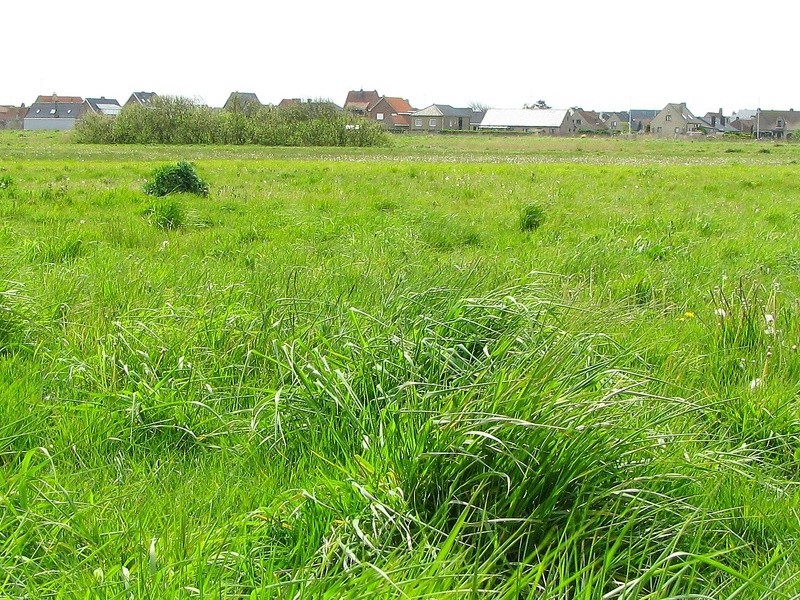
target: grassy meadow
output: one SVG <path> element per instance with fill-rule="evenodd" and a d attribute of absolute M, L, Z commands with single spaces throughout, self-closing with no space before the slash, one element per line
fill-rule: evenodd
<path fill-rule="evenodd" d="M 78 145 L 62 134 L 0 132 L 0 596 L 28 598 L 499 598 L 503 599 L 800 598 L 800 246 L 800 144 L 468 136 L 396 137 L 389 146 L 361 149 Z M 207 198 L 179 194 L 156 200 L 141 190 L 155 167 L 189 159 L 211 189 Z M 541 227 L 524 231 L 520 215 L 532 203 L 544 211 Z"/>

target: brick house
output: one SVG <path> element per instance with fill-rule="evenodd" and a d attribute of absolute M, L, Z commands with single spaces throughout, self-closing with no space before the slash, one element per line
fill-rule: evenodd
<path fill-rule="evenodd" d="M 668 103 L 650 123 L 651 134 L 658 137 L 673 137 L 696 134 L 702 133 L 703 122 L 699 119 L 687 108 L 686 103 Z"/>
<path fill-rule="evenodd" d="M 367 109 L 365 116 L 369 119 L 377 121 L 386 129 L 408 129 L 410 125 L 410 116 L 414 111 L 414 109 L 407 100 L 402 98 L 382 96 Z"/>
<path fill-rule="evenodd" d="M 0 130 L 11 129 L 20 130 L 24 128 L 24 119 L 29 109 L 23 103 L 21 106 L 5 105 L 0 105 Z"/>
<path fill-rule="evenodd" d="M 474 116 L 472 108 L 455 108 L 449 105 L 433 104 L 424 109 L 414 112 L 410 116 L 410 131 L 426 131 L 428 132 L 448 130 L 456 130 L 467 131 L 471 130 Z"/>
<path fill-rule="evenodd" d="M 24 119 L 24 130 L 68 130 L 74 128 L 76 122 L 80 119 L 90 110 L 88 105 L 82 97 L 58 96 L 54 94 L 49 96 L 40 95 L 30 107 Z"/>
<path fill-rule="evenodd" d="M 382 98 L 376 90 L 368 91 L 362 90 L 353 90 L 349 91 L 343 108 L 347 111 L 363 116 L 367 116 L 368 110 L 378 102 Z"/>

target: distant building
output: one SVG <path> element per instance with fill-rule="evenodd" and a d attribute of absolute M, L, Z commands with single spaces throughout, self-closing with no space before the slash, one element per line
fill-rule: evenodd
<path fill-rule="evenodd" d="M 23 103 L 21 106 L 5 105 L 0 105 L 0 130 L 11 129 L 20 130 L 24 128 L 24 119 L 29 109 Z"/>
<path fill-rule="evenodd" d="M 90 111 L 95 114 L 99 114 L 109 116 L 116 116 L 121 112 L 122 107 L 116 99 L 108 99 L 104 97 L 99 98 L 86 98 L 86 102 L 88 103 Z"/>
<path fill-rule="evenodd" d="M 402 98 L 382 96 L 368 108 L 365 116 L 369 119 L 377 121 L 386 129 L 408 129 L 410 125 L 410 116 L 415 110 L 407 100 Z"/>
<path fill-rule="evenodd" d="M 571 135 L 571 123 L 569 117 L 569 111 L 565 109 L 488 109 L 480 125 L 480 130 L 513 131 L 558 136 Z"/>
<path fill-rule="evenodd" d="M 366 116 L 369 109 L 377 103 L 381 98 L 380 94 L 375 90 L 371 91 L 366 91 L 362 90 L 351 90 L 348 94 L 344 106 L 344 110 L 350 112 L 363 116 Z"/>
<path fill-rule="evenodd" d="M 138 105 L 148 107 L 153 107 L 153 101 L 159 96 L 154 92 L 133 92 L 124 105 L 124 107 L 132 105 Z"/>
<path fill-rule="evenodd" d="M 76 122 L 90 110 L 88 105 L 82 97 L 58 96 L 54 94 L 50 96 L 39 96 L 35 102 L 31 105 L 24 119 L 24 130 L 68 130 L 74 128 Z"/>
<path fill-rule="evenodd" d="M 753 121 L 753 126 L 752 133 L 763 138 L 780 139 L 793 138 L 797 137 L 800 130 L 800 111 L 791 110 L 758 110 Z"/>
<path fill-rule="evenodd" d="M 687 108 L 686 103 L 668 103 L 650 123 L 651 130 L 651 134 L 658 137 L 673 137 L 696 134 L 702 133 L 703 122 L 699 119 Z"/>
<path fill-rule="evenodd" d="M 589 134 L 604 131 L 606 127 L 605 123 L 598 113 L 594 111 L 590 111 L 579 108 L 574 108 L 569 110 L 570 128 L 570 133 L 579 134 Z"/>
<path fill-rule="evenodd" d="M 433 104 L 423 109 L 415 112 L 410 115 L 410 131 L 426 131 L 428 132 L 450 130 L 457 130 L 468 131 L 472 129 L 473 117 L 478 118 L 472 114 L 474 111 L 470 108 L 455 108 L 449 105 L 437 104 Z"/>
<path fill-rule="evenodd" d="M 255 93 L 232 92 L 225 103 L 223 107 L 224 110 L 232 112 L 241 112 L 248 113 L 256 111 L 263 106 Z"/>

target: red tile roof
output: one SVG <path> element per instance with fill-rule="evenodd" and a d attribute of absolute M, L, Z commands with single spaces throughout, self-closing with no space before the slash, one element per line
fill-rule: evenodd
<path fill-rule="evenodd" d="M 38 103 L 52 103 L 56 102 L 63 103 L 83 103 L 83 97 L 72 96 L 48 95 L 39 95 L 36 101 Z"/>
<path fill-rule="evenodd" d="M 396 97 L 384 97 L 387 102 L 392 108 L 396 113 L 409 113 L 414 112 L 414 110 L 408 101 L 402 98 Z"/>

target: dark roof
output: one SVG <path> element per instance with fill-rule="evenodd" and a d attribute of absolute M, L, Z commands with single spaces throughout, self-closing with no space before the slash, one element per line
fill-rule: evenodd
<path fill-rule="evenodd" d="M 224 108 L 229 109 L 235 107 L 243 107 L 249 105 L 262 106 L 262 104 L 255 93 L 232 92 L 225 103 Z"/>
<path fill-rule="evenodd" d="M 790 130 L 800 129 L 800 111 L 788 110 L 760 110 L 756 120 L 761 131 L 768 130 Z M 779 128 L 778 124 L 779 119 L 783 124 Z"/>
<path fill-rule="evenodd" d="M 88 105 L 84 102 L 36 102 L 31 105 L 25 118 L 29 119 L 60 118 L 77 118 L 81 116 L 86 112 Z"/>
<path fill-rule="evenodd" d="M 127 103 L 133 102 L 144 105 L 151 105 L 153 100 L 159 96 L 154 92 L 146 92 L 143 91 L 139 92 L 133 92 Z"/>
<path fill-rule="evenodd" d="M 117 114 L 121 109 L 119 102 L 115 99 L 110 99 L 103 97 L 99 98 L 87 98 L 85 99 L 92 111 L 99 114 Z"/>

